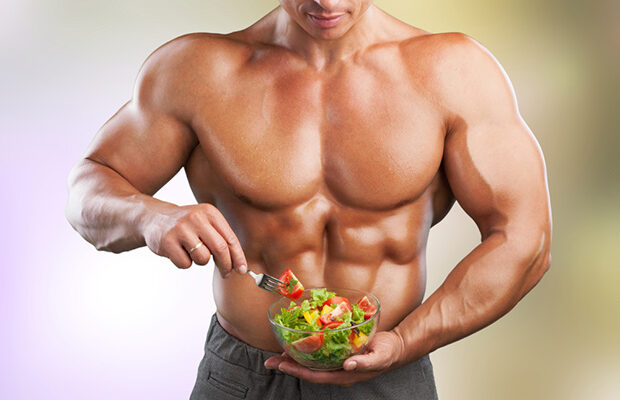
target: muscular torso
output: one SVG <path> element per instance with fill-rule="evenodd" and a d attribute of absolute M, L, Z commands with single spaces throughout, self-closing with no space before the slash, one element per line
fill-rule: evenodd
<path fill-rule="evenodd" d="M 377 44 L 356 57 L 321 71 L 312 68 L 299 57 L 278 46 L 246 43 L 234 36 L 217 38 L 225 43 L 219 51 L 235 61 L 219 67 L 205 67 L 211 75 L 208 84 L 192 86 L 191 126 L 199 142 L 185 166 L 189 181 L 198 201 L 214 203 L 240 238 L 251 271 L 279 276 L 289 266 L 307 287 L 346 287 L 363 289 L 376 295 L 382 303 L 381 329 L 390 329 L 421 303 L 425 288 L 425 248 L 430 227 L 445 215 L 453 201 L 442 168 L 443 147 L 446 130 L 444 117 L 430 96 L 424 68 L 418 69 L 403 58 L 402 44 L 398 41 Z M 280 350 L 266 319 L 267 306 L 277 297 L 257 288 L 251 277 L 235 274 L 224 280 L 215 272 L 213 287 L 220 322 L 231 333 L 253 346 L 274 351 Z"/>

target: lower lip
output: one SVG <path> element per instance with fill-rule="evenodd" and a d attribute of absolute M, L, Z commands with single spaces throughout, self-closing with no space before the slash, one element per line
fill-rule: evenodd
<path fill-rule="evenodd" d="M 344 18 L 344 14 L 333 18 L 325 19 L 315 17 L 311 15 L 309 15 L 310 20 L 315 24 L 322 28 L 330 28 L 334 27 Z"/>

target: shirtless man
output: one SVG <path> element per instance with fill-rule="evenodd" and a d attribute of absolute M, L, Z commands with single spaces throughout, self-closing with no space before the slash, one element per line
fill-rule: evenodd
<path fill-rule="evenodd" d="M 206 351 L 192 398 L 219 398 L 222 392 L 248 398 L 295 398 L 327 388 L 335 398 L 378 396 L 436 398 L 428 353 L 485 327 L 509 311 L 540 279 L 550 264 L 551 219 L 544 163 L 538 144 L 519 114 L 511 85 L 498 63 L 481 45 L 460 33 L 431 34 L 396 20 L 366 0 L 280 0 L 280 6 L 247 29 L 229 34 L 192 34 L 175 39 L 155 51 L 144 64 L 136 82 L 134 97 L 101 128 L 87 154 L 70 173 L 67 217 L 76 230 L 99 250 L 122 252 L 145 245 L 180 268 L 206 264 L 212 255 L 219 272 L 214 274 L 213 289 L 217 312 L 211 326 Z M 258 289 L 246 269 L 278 276 L 290 266 L 306 287 L 354 287 L 376 294 L 383 306 L 379 329 L 366 354 L 349 358 L 341 371 L 319 372 L 306 369 L 284 356 L 269 327 L 265 311 L 275 296 Z M 422 304 L 425 288 L 425 249 L 430 228 L 444 217 L 456 198 L 481 231 L 481 243 L 454 268 L 440 288 Z M 199 204 L 180 207 L 151 196 L 183 167 Z"/>

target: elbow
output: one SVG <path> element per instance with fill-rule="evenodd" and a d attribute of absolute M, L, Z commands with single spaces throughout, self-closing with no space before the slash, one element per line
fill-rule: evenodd
<path fill-rule="evenodd" d="M 551 243 L 551 235 L 550 230 L 546 229 L 541 232 L 541 237 L 538 249 L 531 262 L 531 268 L 535 270 L 534 273 L 536 277 L 537 275 L 539 281 L 545 273 L 549 270 L 551 263 L 551 253 L 550 249 Z"/>
<path fill-rule="evenodd" d="M 511 279 L 513 283 L 513 289 L 511 297 L 515 296 L 512 300 L 517 301 L 538 284 L 549 269 L 551 264 L 551 256 L 550 252 L 551 242 L 551 236 L 549 227 L 544 225 L 532 226 L 531 224 L 515 225 L 501 231 L 505 255 L 512 266 L 510 269 Z"/>
<path fill-rule="evenodd" d="M 81 216 L 80 206 L 79 202 L 77 202 L 73 194 L 70 185 L 68 189 L 68 194 L 67 201 L 65 207 L 65 218 L 72 228 L 78 232 L 80 232 L 80 220 L 81 222 L 80 214 Z"/>
<path fill-rule="evenodd" d="M 81 214 L 76 205 L 75 205 L 70 192 L 69 193 L 67 201 L 65 208 L 65 217 L 67 221 L 71 226 L 75 230 L 79 232 L 80 220 L 79 215 Z"/>
<path fill-rule="evenodd" d="M 92 180 L 92 162 L 87 159 L 83 159 L 75 165 L 69 174 L 67 181 L 67 202 L 65 208 L 65 217 L 69 224 L 89 243 L 94 246 L 96 250 L 117 253 L 127 251 L 127 243 L 119 238 L 120 233 L 115 227 L 116 225 L 110 217 L 106 217 L 106 208 L 105 199 L 100 198 L 93 188 Z"/>
<path fill-rule="evenodd" d="M 67 195 L 67 201 L 65 207 L 65 218 L 74 229 L 79 232 L 79 228 L 81 219 L 81 211 L 82 205 L 78 193 L 80 173 L 80 163 L 77 163 L 71 170 L 67 179 L 66 185 Z"/>
<path fill-rule="evenodd" d="M 88 233 L 88 229 L 84 213 L 85 209 L 84 200 L 81 194 L 79 178 L 80 173 L 78 163 L 71 171 L 67 180 L 67 199 L 64 212 L 66 220 L 71 226 L 81 237 L 94 246 L 97 250 L 101 250 L 102 246 L 97 244 L 95 240 Z"/>
<path fill-rule="evenodd" d="M 543 229 L 536 242 L 532 242 L 529 247 L 530 251 L 527 251 L 522 259 L 522 264 L 524 267 L 524 292 L 527 293 L 537 284 L 538 284 L 549 269 L 551 265 L 550 238 L 550 232 Z"/>
<path fill-rule="evenodd" d="M 519 293 L 517 301 L 522 298 L 528 293 L 541 281 L 543 277 L 550 268 L 551 260 L 550 252 L 547 250 L 541 254 L 539 258 L 535 259 L 529 266 L 521 282 L 521 289 Z"/>
<path fill-rule="evenodd" d="M 551 254 L 550 250 L 547 250 L 545 254 L 543 264 L 542 262 L 541 269 L 540 278 L 550 269 L 551 265 Z"/>
<path fill-rule="evenodd" d="M 99 251 L 111 252 L 117 254 L 121 253 L 123 251 L 119 250 L 116 250 L 108 245 L 103 243 L 92 243 L 96 250 Z"/>
<path fill-rule="evenodd" d="M 84 219 L 82 216 L 82 210 L 80 206 L 75 204 L 71 199 L 70 194 L 68 199 L 67 204 L 65 208 L 65 217 L 68 222 L 75 231 L 85 240 L 94 246 L 98 250 L 105 250 L 103 245 L 98 243 L 88 234 L 88 230 L 84 223 Z"/>
<path fill-rule="evenodd" d="M 534 282 L 532 286 L 536 284 L 540 281 L 550 268 L 551 264 L 551 255 L 549 250 L 546 250 L 540 257 L 540 261 L 534 260 L 532 267 L 530 269 L 530 273 L 531 277 Z"/>

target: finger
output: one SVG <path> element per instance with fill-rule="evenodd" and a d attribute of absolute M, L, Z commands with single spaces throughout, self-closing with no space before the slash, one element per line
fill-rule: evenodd
<path fill-rule="evenodd" d="M 385 355 L 377 353 L 370 353 L 363 355 L 358 355 L 351 357 L 344 362 L 343 367 L 346 371 L 351 371 L 355 370 L 360 371 L 375 371 L 380 370 L 386 367 L 388 363 L 389 359 Z"/>
<path fill-rule="evenodd" d="M 240 242 L 230 226 L 221 213 L 216 209 L 209 214 L 211 224 L 226 241 L 228 245 L 233 268 L 238 272 L 242 274 L 247 273 L 247 262 L 242 248 Z"/>
<path fill-rule="evenodd" d="M 206 265 L 209 261 L 211 257 L 211 253 L 206 245 L 197 237 L 194 242 L 199 243 L 188 250 L 188 253 L 191 259 L 198 265 Z"/>
<path fill-rule="evenodd" d="M 178 268 L 185 269 L 189 268 L 191 266 L 192 262 L 188 254 L 179 242 L 166 246 L 164 255 L 172 261 Z"/>
<path fill-rule="evenodd" d="M 341 371 L 317 371 L 304 367 L 293 361 L 282 361 L 279 365 L 278 369 L 283 372 L 296 377 L 310 382 L 322 384 L 335 384 L 343 386 L 347 386 L 357 381 L 368 379 L 371 373 L 364 373 Z"/>
<path fill-rule="evenodd" d="M 283 361 L 289 360 L 288 361 L 294 362 L 294 360 L 285 352 L 284 352 L 280 355 L 271 357 L 265 361 L 265 366 L 270 369 L 277 369 L 279 364 Z"/>
<path fill-rule="evenodd" d="M 223 278 L 228 277 L 232 269 L 232 262 L 228 244 L 224 238 L 211 226 L 207 225 L 202 230 L 199 235 L 200 238 L 207 246 L 214 258 L 215 263 L 219 270 Z"/>
<path fill-rule="evenodd" d="M 385 369 L 392 363 L 391 352 L 387 349 L 379 349 L 380 351 L 371 350 L 369 353 L 361 354 L 350 357 L 344 362 L 343 367 L 346 371 L 376 371 Z"/>
<path fill-rule="evenodd" d="M 325 383 L 330 381 L 333 379 L 338 379 L 338 375 L 342 373 L 342 371 L 337 371 L 323 372 L 315 370 L 311 370 L 308 368 L 301 365 L 287 355 L 281 357 L 278 369 L 286 373 L 303 379 L 317 383 Z"/>
<path fill-rule="evenodd" d="M 191 228 L 186 227 L 183 229 L 178 229 L 178 240 L 188 256 L 192 261 L 199 265 L 203 265 L 207 264 L 211 256 L 211 253 L 205 244 Z"/>
<path fill-rule="evenodd" d="M 311 377 L 307 376 L 304 377 L 304 367 L 293 361 L 285 360 L 281 360 L 278 366 L 279 370 L 287 374 L 300 378 L 302 378 L 316 382 L 315 380 L 311 379 Z"/>
<path fill-rule="evenodd" d="M 268 369 L 278 369 L 279 364 L 284 360 L 281 356 L 272 356 L 265 361 L 264 366 Z"/>

